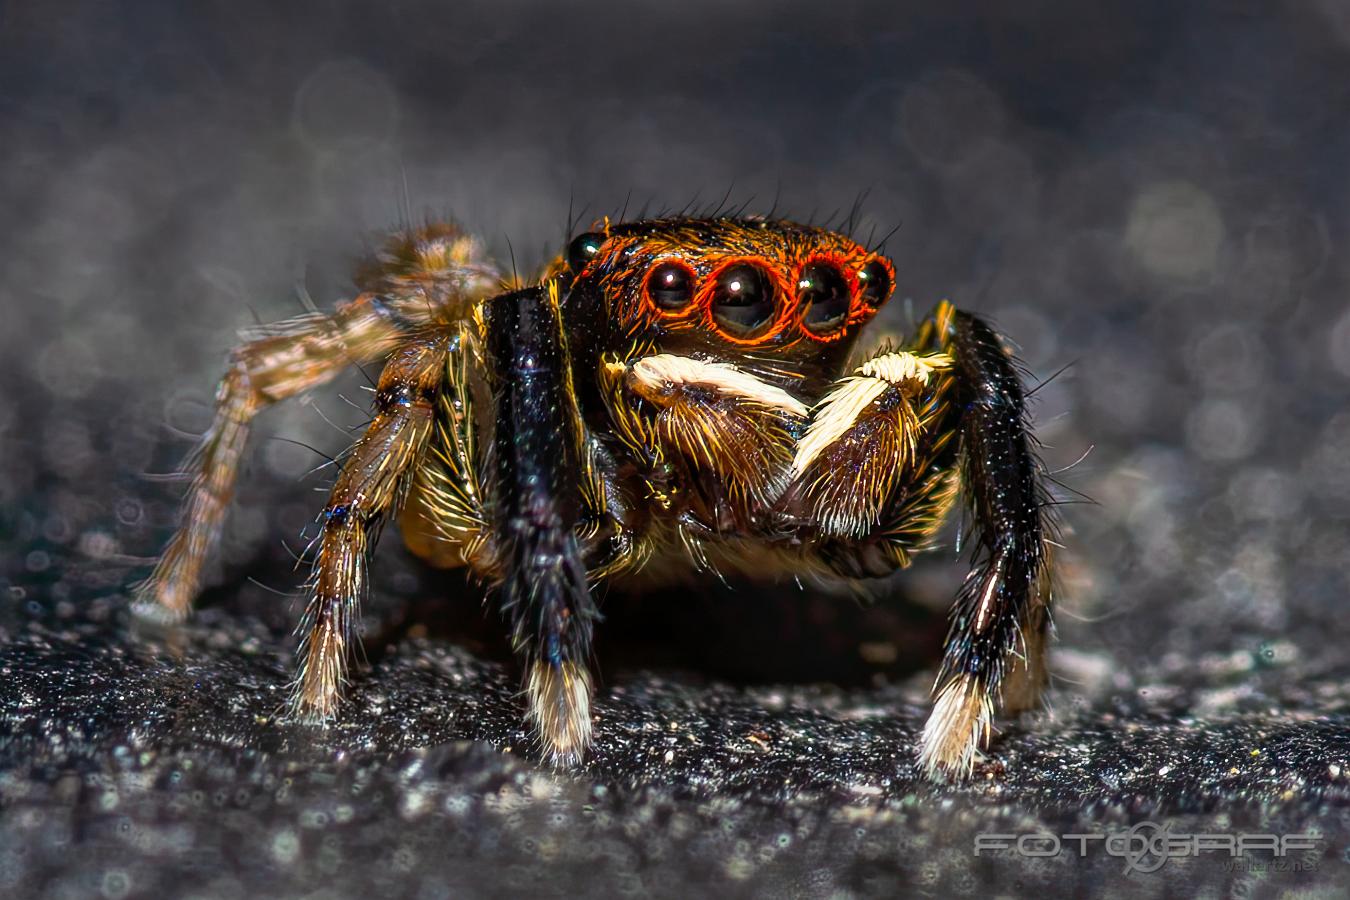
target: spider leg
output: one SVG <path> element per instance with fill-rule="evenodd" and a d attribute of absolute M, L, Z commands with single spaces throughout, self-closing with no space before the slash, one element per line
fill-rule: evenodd
<path fill-rule="evenodd" d="M 1036 704 L 1045 680 L 1044 651 L 1050 620 L 1047 498 L 1027 422 L 1025 392 L 1017 368 L 988 324 L 945 303 L 923 325 L 907 350 L 882 350 L 840 382 L 817 405 L 793 460 L 794 481 L 779 505 L 803 530 L 815 529 L 815 554 L 830 570 L 847 577 L 876 577 L 909 564 L 909 554 L 933 539 L 961 487 L 972 520 L 975 566 L 957 598 L 935 693 L 935 706 L 921 737 L 920 759 L 929 774 L 969 775 L 977 752 L 988 741 L 996 706 L 1012 713 Z"/>
<path fill-rule="evenodd" d="M 367 293 L 340 307 L 331 315 L 306 314 L 245 334 L 254 338 L 231 352 L 228 370 L 216 388 L 214 420 L 183 467 L 190 484 L 182 506 L 181 522 L 149 577 L 136 587 L 136 611 L 149 617 L 172 620 L 185 618 L 200 587 L 203 567 L 218 542 L 235 485 L 252 418 L 264 408 L 326 382 L 355 361 L 375 358 L 391 350 L 401 334 L 400 323 L 390 318 L 382 300 Z"/>
<path fill-rule="evenodd" d="M 366 588 L 366 560 L 379 525 L 395 511 L 432 433 L 438 396 L 445 374 L 451 336 L 441 330 L 402 344 L 386 365 L 377 384 L 374 420 L 352 450 L 333 487 L 324 513 L 311 587 L 311 594 L 300 629 L 304 634 L 299 651 L 300 663 L 290 701 L 291 713 L 301 719 L 327 719 L 334 713 L 344 679 L 350 641 L 360 600 Z"/>
<path fill-rule="evenodd" d="M 944 657 L 935 687 L 935 706 L 922 734 L 920 760 L 930 775 L 968 776 L 978 750 L 987 743 L 996 705 L 1011 713 L 1035 704 L 1045 681 L 1044 652 L 1050 624 L 1050 557 L 1047 540 L 1053 527 L 1047 492 L 1028 426 L 1025 389 L 1019 373 L 994 330 L 982 320 L 944 305 L 939 311 L 941 338 L 948 342 L 956 366 L 955 389 L 959 420 L 962 485 L 972 524 L 975 565 L 955 601 Z"/>
<path fill-rule="evenodd" d="M 584 456 L 580 420 L 571 383 L 570 361 L 560 316 L 556 281 L 499 297 L 487 303 L 486 358 L 495 411 L 491 458 L 495 505 L 493 522 L 503 608 L 512 625 L 513 645 L 527 660 L 526 690 L 530 717 L 550 758 L 564 764 L 578 761 L 591 740 L 591 679 L 587 666 L 594 622 L 599 616 L 592 599 L 576 530 L 583 510 L 579 474 Z"/>
<path fill-rule="evenodd" d="M 174 620 L 185 618 L 200 587 L 203 566 L 219 539 L 252 419 L 261 409 L 328 381 L 349 365 L 383 357 L 405 336 L 430 323 L 449 324 L 467 316 L 474 302 L 496 286 L 500 273 L 483 257 L 481 245 L 450 222 L 429 222 L 424 226 L 393 234 L 356 276 L 360 294 L 330 314 L 311 313 L 243 333 L 246 342 L 231 352 L 229 367 L 217 389 L 213 421 L 181 472 L 191 482 L 182 506 L 181 522 L 149 577 L 137 586 L 135 610 L 146 617 Z"/>

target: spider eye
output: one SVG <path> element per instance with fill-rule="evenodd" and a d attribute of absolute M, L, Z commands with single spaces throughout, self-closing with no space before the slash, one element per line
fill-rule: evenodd
<path fill-rule="evenodd" d="M 735 337 L 744 338 L 753 336 L 772 321 L 775 309 L 772 283 L 767 273 L 758 266 L 743 263 L 730 266 L 721 272 L 712 291 L 711 310 L 714 321 Z"/>
<path fill-rule="evenodd" d="M 847 322 L 851 300 L 847 284 L 841 272 L 835 266 L 816 263 L 805 267 L 799 283 L 798 302 L 805 307 L 803 325 L 811 334 L 824 335 L 835 332 Z"/>
<path fill-rule="evenodd" d="M 861 296 L 866 304 L 873 308 L 879 307 L 889 297 L 893 287 L 889 272 L 884 264 L 878 260 L 874 260 L 863 267 L 858 276 Z"/>
<path fill-rule="evenodd" d="M 652 301 L 659 309 L 673 311 L 685 308 L 692 301 L 694 289 L 694 275 L 687 266 L 676 262 L 666 262 L 658 265 L 651 270 L 647 280 L 647 290 Z"/>
<path fill-rule="evenodd" d="M 580 273 L 591 259 L 595 257 L 605 242 L 606 236 L 602 233 L 593 232 L 580 235 L 572 240 L 568 247 L 566 255 L 569 268 L 573 274 Z"/>

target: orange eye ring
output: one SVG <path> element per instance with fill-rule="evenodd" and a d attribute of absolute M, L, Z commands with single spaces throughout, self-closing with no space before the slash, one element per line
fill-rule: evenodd
<path fill-rule="evenodd" d="M 720 337 L 730 343 L 746 346 L 759 345 L 777 336 L 787 324 L 792 304 L 785 300 L 791 296 L 784 271 L 770 260 L 754 256 L 738 256 L 722 259 L 701 285 L 697 299 L 698 306 L 704 310 L 708 326 Z"/>
<path fill-rule="evenodd" d="M 858 295 L 862 306 L 869 311 L 876 311 L 888 300 L 893 293 L 895 285 L 895 273 L 893 264 L 883 256 L 874 256 L 865 263 L 857 273 Z"/>
<path fill-rule="evenodd" d="M 796 304 L 798 311 L 797 323 L 801 332 L 810 339 L 822 343 L 831 343 L 843 338 L 859 313 L 858 285 L 854 268 L 847 259 L 835 254 L 812 256 L 801 265 L 796 278 Z"/>
<path fill-rule="evenodd" d="M 681 318 L 694 308 L 698 290 L 698 278 L 691 266 L 677 258 L 665 258 L 654 261 L 643 280 L 642 297 L 648 308 L 662 318 Z"/>

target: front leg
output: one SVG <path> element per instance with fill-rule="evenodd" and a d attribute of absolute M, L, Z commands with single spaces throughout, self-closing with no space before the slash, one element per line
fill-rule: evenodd
<path fill-rule="evenodd" d="M 995 706 L 1010 714 L 1037 704 L 1046 679 L 1044 652 L 1051 625 L 1050 500 L 1029 428 L 1024 389 L 1018 371 L 994 330 L 977 317 L 945 307 L 939 338 L 949 342 L 957 367 L 956 386 L 961 447 L 961 479 L 971 520 L 976 563 L 957 598 L 937 684 L 935 706 L 922 735 L 921 760 L 930 774 L 969 775 L 977 751 L 988 742 Z"/>
<path fill-rule="evenodd" d="M 909 553 L 926 545 L 939 529 L 960 485 L 969 509 L 976 552 L 975 567 L 958 596 L 935 693 L 935 706 L 921 738 L 920 759 L 929 774 L 969 775 L 978 750 L 988 742 L 996 706 L 1010 713 L 1033 706 L 1045 681 L 1043 655 L 1050 617 L 1047 497 L 1027 425 L 1024 393 L 1017 370 L 986 323 L 943 303 L 907 351 L 883 351 L 837 385 L 814 410 L 812 421 L 795 454 L 793 486 L 785 496 L 785 510 L 815 537 L 815 552 L 828 567 L 847 577 L 879 576 L 909 564 Z"/>
<path fill-rule="evenodd" d="M 486 347 L 488 378 L 493 397 L 491 512 L 503 607 L 511 621 L 514 648 L 526 657 L 529 715 L 550 758 L 561 763 L 577 762 L 591 741 L 591 679 L 587 667 L 594 621 L 598 619 L 577 537 L 582 501 L 579 473 L 583 456 L 580 420 L 571 383 L 569 355 L 559 313 L 556 285 L 551 284 L 497 297 L 487 304 Z"/>

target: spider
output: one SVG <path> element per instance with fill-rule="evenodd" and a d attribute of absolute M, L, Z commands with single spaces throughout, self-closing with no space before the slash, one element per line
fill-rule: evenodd
<path fill-rule="evenodd" d="M 172 620 L 186 616 L 222 527 L 252 417 L 263 407 L 319 385 L 353 362 L 382 360 L 371 422 L 345 459 L 320 520 L 289 710 L 298 719 L 322 722 L 333 717 L 344 685 L 358 607 L 367 583 L 366 561 L 382 523 L 395 518 L 412 552 L 439 567 L 466 566 L 494 588 L 523 666 L 528 719 L 548 758 L 565 765 L 581 760 L 592 738 L 592 682 L 587 666 L 596 621 L 595 586 L 645 570 L 727 570 L 849 580 L 888 576 L 933 542 L 947 513 L 962 495 L 976 558 L 955 602 L 931 712 L 916 748 L 922 768 L 933 778 L 966 778 L 989 740 L 995 711 L 1011 714 L 1036 704 L 1046 680 L 1044 652 L 1050 625 L 1050 503 L 1029 426 L 1020 370 L 988 323 L 943 301 L 902 347 L 884 346 L 851 363 L 858 338 L 894 291 L 893 262 L 834 231 L 775 219 L 713 216 L 610 223 L 579 236 L 531 284 L 507 283 L 474 239 L 452 223 L 436 222 L 394 234 L 357 274 L 358 295 L 329 314 L 310 313 L 242 336 L 216 394 L 214 419 L 185 470 L 191 477 L 181 523 L 149 578 L 137 587 L 137 611 Z"/>

